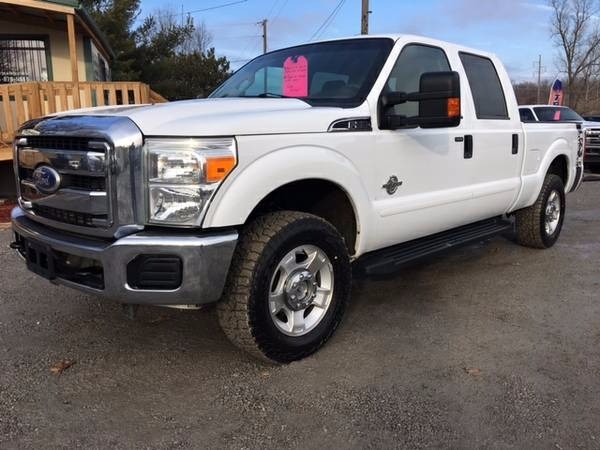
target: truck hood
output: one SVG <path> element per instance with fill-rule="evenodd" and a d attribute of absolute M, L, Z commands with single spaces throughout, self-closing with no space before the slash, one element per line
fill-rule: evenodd
<path fill-rule="evenodd" d="M 600 128 L 600 122 L 590 121 L 583 121 L 582 124 L 583 128 L 586 129 L 591 129 L 591 128 L 595 129 Z"/>
<path fill-rule="evenodd" d="M 266 98 L 219 98 L 213 99 L 189 100 L 149 105 L 88 108 L 68 112 L 60 116 L 86 115 L 99 116 L 125 116 L 130 118 L 146 136 L 225 136 L 269 134 L 326 132 L 334 120 L 351 117 L 369 116 L 367 105 L 351 110 L 334 107 L 313 107 L 303 101 L 296 99 Z"/>

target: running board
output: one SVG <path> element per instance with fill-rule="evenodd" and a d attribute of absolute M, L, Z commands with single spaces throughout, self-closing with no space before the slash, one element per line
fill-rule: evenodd
<path fill-rule="evenodd" d="M 500 217 L 496 217 L 439 233 L 369 253 L 360 258 L 355 262 L 354 269 L 357 273 L 368 276 L 392 274 L 405 265 L 419 259 L 434 255 L 447 250 L 478 241 L 486 240 L 506 231 L 513 229 L 513 223 Z"/>

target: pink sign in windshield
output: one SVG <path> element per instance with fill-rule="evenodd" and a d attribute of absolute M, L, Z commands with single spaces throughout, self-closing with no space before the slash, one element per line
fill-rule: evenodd
<path fill-rule="evenodd" d="M 283 95 L 287 97 L 308 97 L 308 62 L 305 56 L 298 56 L 296 57 L 288 57 L 285 61 L 283 67 L 284 71 L 283 76 Z"/>

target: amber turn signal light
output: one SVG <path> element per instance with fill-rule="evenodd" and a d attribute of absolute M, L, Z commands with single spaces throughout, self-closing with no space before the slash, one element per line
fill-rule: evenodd
<path fill-rule="evenodd" d="M 236 164 L 236 159 L 232 156 L 228 156 L 222 157 L 207 158 L 206 163 L 206 181 L 210 183 L 217 182 L 222 180 L 229 174 Z"/>
<path fill-rule="evenodd" d="M 460 117 L 460 98 L 448 98 L 447 105 L 447 117 Z"/>

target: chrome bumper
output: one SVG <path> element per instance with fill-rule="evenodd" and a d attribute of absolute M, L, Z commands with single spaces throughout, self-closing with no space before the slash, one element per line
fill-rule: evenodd
<path fill-rule="evenodd" d="M 236 231 L 214 233 L 197 236 L 186 233 L 173 233 L 141 232 L 124 237 L 114 241 L 108 241 L 71 235 L 47 227 L 28 218 L 20 208 L 15 208 L 12 213 L 12 223 L 13 229 L 19 239 L 45 246 L 54 254 L 59 255 L 68 263 L 68 258 L 77 257 L 97 261 L 99 271 L 102 275 L 103 289 L 87 286 L 80 276 L 78 282 L 63 276 L 58 271 L 51 281 L 85 292 L 116 300 L 122 303 L 168 305 L 196 305 L 216 302 L 221 297 L 238 235 Z M 141 255 L 169 255 L 181 259 L 181 283 L 177 289 L 165 290 L 133 289 L 128 282 L 128 264 Z"/>

